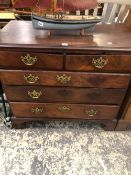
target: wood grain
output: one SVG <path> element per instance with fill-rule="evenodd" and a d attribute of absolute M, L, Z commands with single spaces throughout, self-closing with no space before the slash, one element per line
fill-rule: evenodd
<path fill-rule="evenodd" d="M 131 120 L 131 101 L 130 101 L 127 111 L 124 118 L 126 120 Z"/>
<path fill-rule="evenodd" d="M 42 85 L 51 86 L 55 86 L 78 87 L 88 87 L 111 88 L 127 88 L 130 80 L 130 75 L 128 74 L 117 74 L 103 73 L 105 74 L 97 73 L 75 72 L 47 71 L 1 71 L 0 74 L 3 84 L 10 85 Z M 29 82 L 29 77 L 33 77 L 34 79 L 34 83 L 31 82 L 31 79 Z M 64 78 L 61 80 L 62 76 Z"/>
<path fill-rule="evenodd" d="M 58 102 L 77 103 L 83 103 L 102 104 L 121 104 L 122 101 L 124 97 L 126 90 L 124 89 L 108 89 L 88 88 L 79 88 L 57 87 L 53 87 L 35 86 L 6 86 L 5 88 L 5 92 L 9 101 L 13 101 L 30 102 Z M 39 93 L 41 93 L 40 97 L 36 99 L 31 98 L 28 94 L 28 92 L 33 92 L 34 90 Z"/>
<path fill-rule="evenodd" d="M 52 70 L 61 70 L 63 67 L 63 55 L 50 54 L 38 53 L 31 51 L 33 52 L 13 52 L 9 51 L 3 52 L 5 51 L 0 51 L 0 68 L 9 69 L 35 69 Z M 36 57 L 37 59 L 36 63 L 34 65 L 30 66 L 26 65 L 22 62 L 22 58 L 20 57 L 26 57 L 28 55 L 34 58 Z"/>
<path fill-rule="evenodd" d="M 105 71 L 112 72 L 125 72 L 130 71 L 131 73 L 131 55 L 99 55 L 100 56 L 92 55 L 88 56 L 84 55 L 69 55 L 71 56 L 67 56 L 66 61 L 66 70 L 70 70 L 87 71 L 94 71 L 101 72 Z M 96 60 L 100 58 L 102 58 L 104 60 L 108 60 L 108 63 L 102 68 L 101 69 L 96 67 L 95 66 L 92 62 L 94 58 Z"/>
<path fill-rule="evenodd" d="M 12 21 L 7 25 L 5 26 L 1 33 L 0 47 L 2 50 L 5 49 L 14 49 L 16 52 L 16 49 L 27 50 L 32 50 L 33 52 L 34 47 L 38 51 L 46 52 L 59 53 L 67 52 L 81 54 L 79 53 L 84 53 L 89 54 L 89 51 L 98 52 L 103 54 L 104 53 L 108 51 L 114 51 L 118 53 L 119 52 L 131 52 L 131 40 L 129 39 L 131 35 L 131 33 L 127 27 L 123 24 L 114 24 L 110 25 L 108 24 L 96 25 L 96 26 L 93 32 L 88 32 L 87 31 L 86 36 L 81 37 L 78 30 L 78 32 L 73 30 L 74 31 L 69 32 L 65 31 L 55 31 L 53 32 L 51 37 L 48 37 L 47 32 L 48 31 L 35 30 L 33 29 L 32 24 L 31 22 L 23 21 Z M 68 43 L 68 47 L 64 47 L 63 48 L 62 43 Z M 113 43 L 111 44 L 108 43 Z"/>
<path fill-rule="evenodd" d="M 51 103 L 28 103 L 28 106 L 27 103 L 10 103 L 11 107 L 13 111 L 13 115 L 19 117 L 38 117 L 61 118 L 73 118 L 92 119 L 114 119 L 117 115 L 119 108 L 118 106 L 114 106 L 98 105 L 89 105 L 75 104 Z M 34 113 L 32 112 L 32 108 L 34 109 L 36 108 L 43 109 L 42 113 Z M 91 111 L 92 110 L 97 111 L 97 114 L 93 116 L 89 116 L 89 114 L 85 112 L 87 111 Z M 59 108 L 63 106 L 67 107 L 71 110 L 69 111 L 60 111 Z"/>
<path fill-rule="evenodd" d="M 0 31 L 0 79 L 3 89 L 8 101 L 11 105 L 11 109 L 13 113 L 12 120 L 16 127 L 20 127 L 24 122 L 51 119 L 88 119 L 102 124 L 109 130 L 114 130 L 119 119 L 121 119 L 125 112 L 129 103 L 131 74 L 131 29 L 124 24 L 101 24 L 95 26 L 94 30 L 85 32 L 85 36 L 80 36 L 78 31 L 52 31 L 52 35 L 50 37 L 47 35 L 48 31 L 34 30 L 31 22 L 23 21 L 12 21 Z M 37 57 L 37 62 L 31 66 L 25 64 L 21 59 L 26 56 L 33 57 Z M 46 108 L 45 113 L 37 115 L 32 112 L 32 107 L 37 108 L 35 112 L 40 112 L 39 108 Z M 122 127 L 125 127 L 131 121 L 129 116 L 127 117 L 126 122 L 122 122 Z M 91 109 L 99 111 L 92 117 L 92 115 L 88 116 Z M 32 84 L 24 78 L 30 77 L 32 81 L 34 77 L 37 80 Z M 62 46 L 64 42 L 68 46 Z M 34 92 L 34 98 L 32 98 L 32 92 Z M 63 105 L 68 108 L 62 108 Z M 57 109 L 61 107 L 62 111 Z"/>

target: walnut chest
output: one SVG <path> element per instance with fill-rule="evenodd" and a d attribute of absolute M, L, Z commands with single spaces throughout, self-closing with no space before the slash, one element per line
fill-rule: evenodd
<path fill-rule="evenodd" d="M 10 117 L 12 123 L 15 128 L 20 128 L 23 123 L 34 121 L 42 121 L 46 119 L 71 119 L 88 120 L 102 124 L 107 130 L 114 130 L 124 111 L 124 107 L 127 103 L 130 89 L 131 71 L 131 38 L 131 32 L 123 24 L 103 25 L 97 25 L 93 32 L 87 32 L 85 36 L 80 36 L 76 33 L 72 32 L 62 34 L 61 31 L 54 32 L 49 38 L 46 31 L 33 30 L 31 22 L 15 21 L 11 21 L 6 27 L 1 30 L 0 35 L 0 77 L 3 89 L 8 101 L 12 115 Z"/>

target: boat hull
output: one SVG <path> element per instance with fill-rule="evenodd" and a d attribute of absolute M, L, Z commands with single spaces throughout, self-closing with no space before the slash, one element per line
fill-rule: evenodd
<path fill-rule="evenodd" d="M 72 21 L 61 21 L 50 19 L 34 16 L 32 16 L 32 20 L 33 26 L 35 29 L 44 30 L 72 30 L 85 29 L 92 28 L 98 23 L 102 20 L 98 19 L 90 20 Z"/>

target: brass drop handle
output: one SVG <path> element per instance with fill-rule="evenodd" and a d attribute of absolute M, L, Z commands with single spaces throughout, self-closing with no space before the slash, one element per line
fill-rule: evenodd
<path fill-rule="evenodd" d="M 36 83 L 39 79 L 39 77 L 37 76 L 35 76 L 31 74 L 27 75 L 29 76 L 24 75 L 24 79 L 27 83 L 32 84 Z"/>
<path fill-rule="evenodd" d="M 57 75 L 56 78 L 57 81 L 62 84 L 66 84 L 71 81 L 71 76 L 68 76 L 65 74 L 61 75 Z"/>
<path fill-rule="evenodd" d="M 97 115 L 98 111 L 94 109 L 89 109 L 91 110 L 85 110 L 85 114 L 89 115 L 87 116 L 89 117 L 93 117 Z"/>
<path fill-rule="evenodd" d="M 59 106 L 58 109 L 58 111 L 63 112 L 68 112 L 72 109 L 70 107 L 66 106 Z"/>
<path fill-rule="evenodd" d="M 98 59 L 94 58 L 92 59 L 92 63 L 96 68 L 101 69 L 105 67 L 108 63 L 109 62 L 108 58 L 99 57 L 101 58 L 96 58 Z"/>
<path fill-rule="evenodd" d="M 33 99 L 37 99 L 41 97 L 42 96 L 42 92 L 40 90 L 39 92 L 35 90 L 31 91 L 28 91 L 28 95 Z"/>
<path fill-rule="evenodd" d="M 30 54 L 25 55 L 27 56 L 21 56 L 21 59 L 24 64 L 28 66 L 30 66 L 34 65 L 37 61 L 37 57 L 35 56 L 36 57 L 31 57 Z"/>
<path fill-rule="evenodd" d="M 44 112 L 44 109 L 42 108 L 37 107 L 33 108 L 32 106 L 31 111 L 32 113 L 39 114 Z"/>

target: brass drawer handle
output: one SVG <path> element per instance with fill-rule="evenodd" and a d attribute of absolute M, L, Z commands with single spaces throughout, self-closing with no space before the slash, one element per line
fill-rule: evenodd
<path fill-rule="evenodd" d="M 71 76 L 68 76 L 65 74 L 61 75 L 57 75 L 56 77 L 57 81 L 61 83 L 62 84 L 66 84 L 71 81 Z"/>
<path fill-rule="evenodd" d="M 105 59 L 102 57 L 96 59 L 94 58 L 93 57 L 92 63 L 96 68 L 101 69 L 107 65 L 109 61 L 108 58 L 105 58 Z"/>
<path fill-rule="evenodd" d="M 37 61 L 37 57 L 35 56 L 36 57 L 31 57 L 30 54 L 25 55 L 27 56 L 21 56 L 21 59 L 24 64 L 28 66 L 30 66 L 34 65 Z"/>
<path fill-rule="evenodd" d="M 43 113 L 44 111 L 44 109 L 42 108 L 37 107 L 35 108 L 31 108 L 31 112 L 37 114 Z"/>
<path fill-rule="evenodd" d="M 39 77 L 37 76 L 35 76 L 31 74 L 30 74 L 27 76 L 24 75 L 24 79 L 25 79 L 27 83 L 31 84 L 36 83 L 39 79 Z"/>
<path fill-rule="evenodd" d="M 92 110 L 85 110 L 85 115 L 86 113 L 89 117 L 93 117 L 97 115 L 98 111 L 94 109 L 90 109 Z"/>
<path fill-rule="evenodd" d="M 42 93 L 41 91 L 37 92 L 36 90 L 31 91 L 33 92 L 28 91 L 28 94 L 31 98 L 36 99 L 41 98 L 39 97 L 43 94 Z"/>
<path fill-rule="evenodd" d="M 60 112 L 67 112 L 71 111 L 71 108 L 70 108 L 66 106 L 59 106 L 58 109 Z"/>

